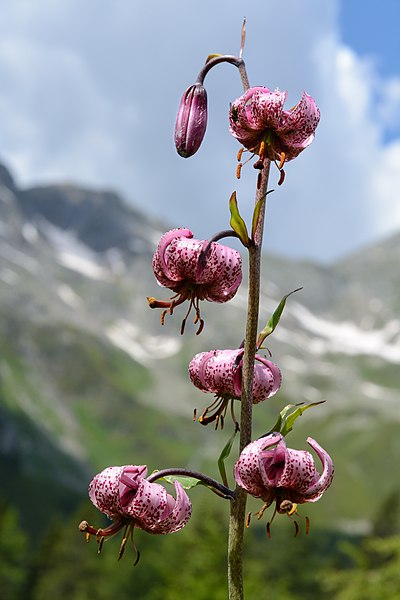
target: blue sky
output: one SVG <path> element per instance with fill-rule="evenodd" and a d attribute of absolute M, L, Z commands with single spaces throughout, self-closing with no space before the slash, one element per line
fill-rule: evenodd
<path fill-rule="evenodd" d="M 70 181 L 98 188 L 113 188 L 139 207 L 169 220 L 172 226 L 190 227 L 198 238 L 226 228 L 229 218 L 227 204 L 231 191 L 236 190 L 243 214 L 250 218 L 254 194 L 255 172 L 248 166 L 240 182 L 235 179 L 236 142 L 228 133 L 227 113 L 229 102 L 241 94 L 240 81 L 233 67 L 225 65 L 211 72 L 206 80 L 209 99 L 209 127 L 199 154 L 185 161 L 176 154 L 172 141 L 175 116 L 182 91 L 193 82 L 209 52 L 238 53 L 241 22 L 246 11 L 247 23 L 246 62 L 251 83 L 289 91 L 288 108 L 296 103 L 304 89 L 314 97 L 323 113 L 314 144 L 286 167 L 286 183 L 277 189 L 278 172 L 272 172 L 271 184 L 276 190 L 269 198 L 265 240 L 267 249 L 294 257 L 330 261 L 400 229 L 400 57 L 398 27 L 400 4 L 394 0 L 367 1 L 345 0 L 286 0 L 285 4 L 258 0 L 248 3 L 208 0 L 193 2 L 155 0 L 150 3 L 115 0 L 0 0 L 1 16 L 0 29 L 0 159 L 8 165 L 21 185 Z"/>

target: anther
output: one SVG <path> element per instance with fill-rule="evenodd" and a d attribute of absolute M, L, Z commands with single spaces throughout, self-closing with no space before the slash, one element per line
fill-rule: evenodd
<path fill-rule="evenodd" d="M 167 309 L 163 310 L 160 316 L 160 322 L 163 327 L 165 323 L 165 317 L 167 313 Z"/>
<path fill-rule="evenodd" d="M 260 171 L 257 177 L 257 189 L 260 189 L 261 187 L 262 178 L 262 174 L 261 171 Z"/>
<path fill-rule="evenodd" d="M 240 161 L 238 165 L 237 164 L 236 173 L 236 178 L 239 179 L 240 179 L 241 175 L 241 170 L 243 165 Z"/>
<path fill-rule="evenodd" d="M 294 537 L 297 537 L 300 531 L 299 525 L 298 525 L 297 521 L 294 521 L 295 528 L 295 532 Z"/>
<path fill-rule="evenodd" d="M 243 151 L 244 153 L 244 149 L 242 146 L 242 149 L 241 147 L 237 153 L 237 161 L 240 162 L 242 157 Z"/>
<path fill-rule="evenodd" d="M 193 421 L 196 421 L 197 417 L 197 410 L 195 407 L 193 414 Z"/>
<path fill-rule="evenodd" d="M 252 513 L 250 512 L 249 511 L 246 517 L 246 523 L 245 521 L 246 528 L 249 528 L 250 526 L 251 519 Z"/>
<path fill-rule="evenodd" d="M 266 528 L 267 534 L 269 539 L 271 539 L 271 532 L 270 528 L 271 524 L 270 522 L 267 522 Z"/>
<path fill-rule="evenodd" d="M 305 519 L 306 527 L 306 535 L 308 535 L 310 530 L 310 521 L 308 517 L 306 515 Z"/>
<path fill-rule="evenodd" d="M 283 183 L 285 179 L 285 173 L 284 169 L 281 169 L 280 172 L 280 177 L 278 183 L 278 184 L 280 187 Z"/>
<path fill-rule="evenodd" d="M 253 168 L 258 170 L 262 170 L 264 167 L 264 165 L 263 160 L 259 159 L 256 163 L 253 164 Z"/>

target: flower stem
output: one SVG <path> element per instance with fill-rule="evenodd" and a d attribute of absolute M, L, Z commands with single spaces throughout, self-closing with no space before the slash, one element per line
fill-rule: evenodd
<path fill-rule="evenodd" d="M 216 491 L 221 497 L 232 500 L 236 493 L 212 478 L 202 473 L 182 468 L 169 468 L 167 469 L 161 470 L 151 474 L 147 479 L 149 482 L 153 482 L 166 476 L 174 476 L 172 475 L 189 477 L 197 479 L 210 488 Z"/>
<path fill-rule="evenodd" d="M 260 287 L 260 277 L 262 242 L 264 225 L 265 209 L 265 203 L 260 212 L 257 229 L 254 238 L 254 245 L 249 247 L 249 281 L 246 332 L 243 360 L 243 372 L 240 429 L 240 453 L 251 440 L 252 430 L 252 412 L 254 365 L 258 327 Z M 229 600 L 244 600 L 243 575 L 243 542 L 247 493 L 237 485 L 235 496 L 231 503 L 229 526 L 228 553 L 228 580 Z M 269 159 L 265 159 L 256 193 L 256 202 L 266 195 L 267 191 L 270 163 Z"/>

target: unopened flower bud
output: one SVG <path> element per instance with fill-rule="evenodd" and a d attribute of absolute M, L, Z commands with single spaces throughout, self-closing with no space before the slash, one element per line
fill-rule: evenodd
<path fill-rule="evenodd" d="M 205 134 L 207 123 L 207 94 L 203 85 L 199 83 L 195 83 L 186 90 L 182 97 L 177 116 L 175 128 L 175 144 L 178 154 L 186 159 L 196 153 L 201 144 Z"/>

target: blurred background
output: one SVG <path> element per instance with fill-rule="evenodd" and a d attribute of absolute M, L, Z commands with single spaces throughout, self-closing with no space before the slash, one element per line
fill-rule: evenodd
<path fill-rule="evenodd" d="M 188 227 L 201 239 L 227 227 L 229 195 L 236 189 L 242 215 L 251 218 L 255 181 L 252 166 L 243 169 L 240 182 L 235 179 L 237 143 L 228 133 L 228 102 L 242 94 L 239 77 L 232 65 L 222 65 L 208 74 L 209 124 L 204 142 L 196 156 L 183 161 L 173 146 L 174 120 L 182 93 L 194 80 L 209 53 L 238 54 L 243 16 L 247 17 L 246 63 L 251 84 L 288 90 L 287 108 L 296 104 L 304 89 L 317 100 L 322 116 L 313 145 L 286 167 L 286 183 L 277 189 L 278 171 L 272 169 L 266 226 L 261 319 L 262 326 L 284 294 L 302 285 L 303 290 L 291 298 L 269 348 L 284 374 L 280 394 L 255 409 L 255 436 L 267 432 L 287 402 L 327 400 L 325 404 L 304 414 L 287 443 L 305 449 L 309 434 L 332 454 L 337 469 L 333 487 L 318 504 L 301 507 L 299 521 L 303 534 L 294 539 L 293 523 L 282 516 L 273 523 L 271 540 L 265 533 L 266 517 L 246 531 L 246 587 L 249 600 L 273 594 L 279 598 L 393 599 L 400 591 L 399 435 L 400 291 L 400 73 L 399 4 L 394 0 L 368 1 L 343 0 L 234 3 L 158 1 L 148 4 L 125 0 L 0 0 L 0 477 L 0 598 L 12 599 L 89 598 L 226 599 L 225 557 L 228 505 L 202 488 L 191 491 L 195 514 L 187 528 L 175 535 L 156 538 L 137 531 L 136 542 L 143 557 L 134 569 L 135 553 L 128 550 L 117 565 L 118 540 L 108 542 L 99 558 L 94 540 L 87 546 L 76 528 L 81 520 L 102 524 L 86 497 L 86 487 L 94 473 L 112 464 L 147 464 L 150 469 L 180 466 L 203 470 L 218 478 L 216 459 L 231 433 L 231 424 L 217 433 L 192 421 L 193 408 L 204 409 L 210 399 L 190 386 L 186 366 L 195 353 L 213 348 L 237 347 L 243 338 L 247 279 L 229 305 L 203 307 L 207 325 L 199 338 L 189 324 L 184 337 L 178 336 L 182 314 L 177 310 L 161 329 L 159 315 L 147 309 L 146 295 L 169 296 L 157 286 L 151 270 L 151 256 L 162 233 L 172 227 Z M 304 535 L 304 516 L 311 517 L 311 535 Z"/>

